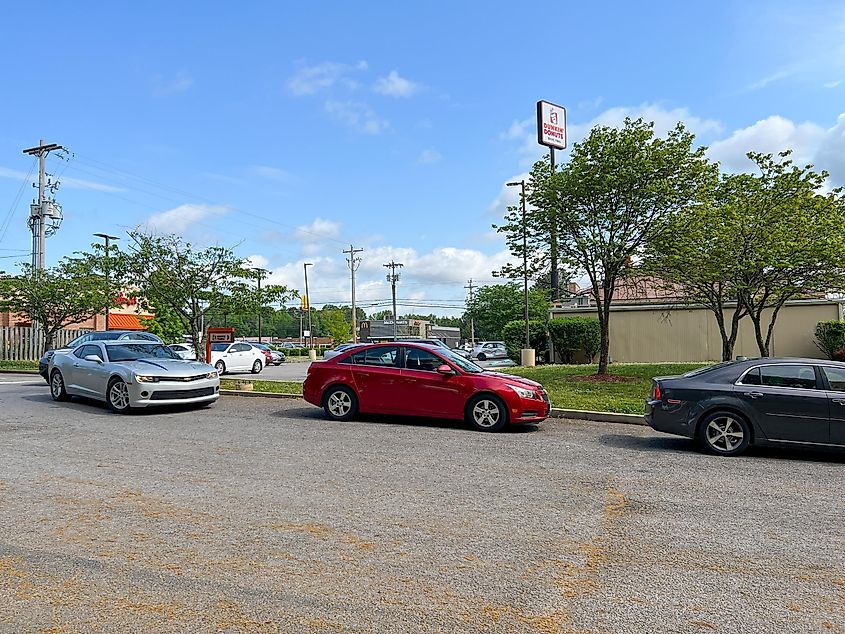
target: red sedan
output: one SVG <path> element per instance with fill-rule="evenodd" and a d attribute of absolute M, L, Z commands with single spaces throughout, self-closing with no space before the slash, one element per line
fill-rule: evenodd
<path fill-rule="evenodd" d="M 548 417 L 550 409 L 548 395 L 539 383 L 522 378 L 485 370 L 474 363 L 447 350 L 409 343 L 392 342 L 387 344 L 372 344 L 350 349 L 329 360 L 311 364 L 303 388 L 305 401 L 324 408 L 327 417 L 333 420 L 349 420 L 358 413 L 389 414 L 466 420 L 470 426 L 479 431 L 499 431 L 509 423 L 538 423 Z"/>

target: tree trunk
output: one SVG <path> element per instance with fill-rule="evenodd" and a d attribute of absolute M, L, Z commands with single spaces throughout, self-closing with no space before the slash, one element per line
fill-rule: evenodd
<path fill-rule="evenodd" d="M 44 329 L 44 345 L 41 351 L 41 356 L 48 350 L 52 349 L 54 346 L 55 334 L 56 330 L 50 330 Z"/>
<path fill-rule="evenodd" d="M 190 326 L 191 328 L 191 338 L 193 347 L 196 352 L 197 358 L 199 361 L 208 362 L 206 358 L 206 351 L 204 346 L 202 346 L 202 333 L 200 333 L 196 320 L 191 320 Z"/>
<path fill-rule="evenodd" d="M 764 339 L 762 335 L 762 327 L 761 323 L 762 319 L 762 308 L 759 313 L 750 313 L 750 316 L 754 325 L 755 337 L 758 347 L 759 352 L 761 357 L 769 357 L 769 339 Z"/>

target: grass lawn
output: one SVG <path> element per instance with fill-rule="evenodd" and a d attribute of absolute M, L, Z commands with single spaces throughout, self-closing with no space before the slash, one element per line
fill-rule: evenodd
<path fill-rule="evenodd" d="M 32 371 L 37 371 L 38 367 L 38 361 L 14 361 L 4 360 L 0 362 L 0 370 L 9 370 Z"/>
<path fill-rule="evenodd" d="M 296 382 L 272 381 L 262 380 L 244 380 L 243 382 L 249 382 L 253 384 L 253 391 L 302 395 L 302 382 Z M 242 382 L 239 380 L 228 379 L 221 379 L 221 389 L 227 389 L 232 390 L 237 389 L 234 384 Z"/>
<path fill-rule="evenodd" d="M 553 406 L 558 408 L 637 414 L 643 413 L 645 400 L 649 395 L 652 377 L 677 375 L 708 364 L 704 363 L 675 364 L 611 364 L 608 371 L 614 380 L 597 380 L 591 377 L 596 373 L 597 365 L 555 365 L 526 368 L 520 367 L 503 369 L 504 372 L 525 377 L 540 382 L 546 388 Z"/>

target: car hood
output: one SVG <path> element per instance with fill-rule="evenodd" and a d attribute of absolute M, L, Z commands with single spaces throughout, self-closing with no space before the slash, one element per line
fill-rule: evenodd
<path fill-rule="evenodd" d="M 168 359 L 142 359 L 133 361 L 124 361 L 112 362 L 129 369 L 138 374 L 143 375 L 185 377 L 211 372 L 215 370 L 210 364 L 195 361 Z"/>
<path fill-rule="evenodd" d="M 489 378 L 494 378 L 503 382 L 510 383 L 514 383 L 535 388 L 540 388 L 544 387 L 540 383 L 523 377 L 496 372 L 485 372 L 484 375 Z"/>

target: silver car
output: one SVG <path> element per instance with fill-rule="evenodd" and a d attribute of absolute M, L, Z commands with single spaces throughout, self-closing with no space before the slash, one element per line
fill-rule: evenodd
<path fill-rule="evenodd" d="M 191 404 L 208 404 L 219 398 L 219 379 L 217 371 L 210 365 L 202 362 L 182 360 L 166 346 L 146 341 L 92 341 L 79 346 L 67 354 L 56 355 L 50 360 L 49 370 L 51 397 L 57 401 L 66 401 L 72 396 L 80 396 L 105 401 L 114 412 L 125 413 L 132 409 L 156 405 Z"/>
<path fill-rule="evenodd" d="M 476 344 L 470 354 L 470 359 L 476 359 L 479 361 L 483 361 L 497 359 L 504 359 L 508 356 L 506 347 L 504 342 L 500 341 L 484 341 Z"/>

